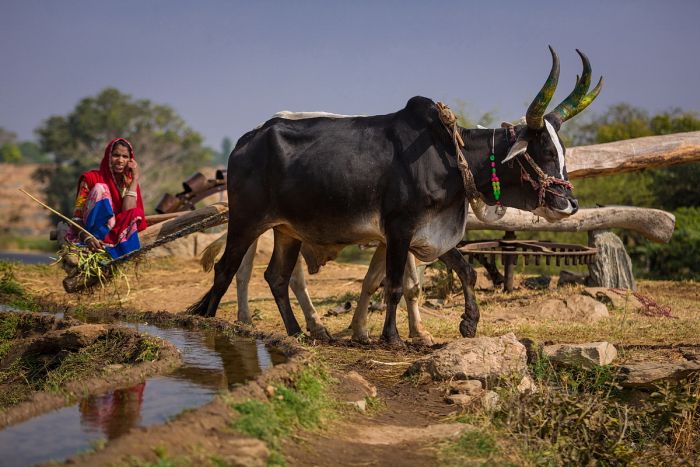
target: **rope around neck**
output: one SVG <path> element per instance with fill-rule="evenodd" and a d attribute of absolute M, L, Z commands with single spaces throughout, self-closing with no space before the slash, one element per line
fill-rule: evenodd
<path fill-rule="evenodd" d="M 481 195 L 476 188 L 475 182 L 467 161 L 463 154 L 461 149 L 465 146 L 464 142 L 458 130 L 457 119 L 454 113 L 448 106 L 441 102 L 437 102 L 436 106 L 441 121 L 450 135 L 454 143 L 458 166 L 460 170 L 467 199 L 470 201 L 481 199 Z"/>

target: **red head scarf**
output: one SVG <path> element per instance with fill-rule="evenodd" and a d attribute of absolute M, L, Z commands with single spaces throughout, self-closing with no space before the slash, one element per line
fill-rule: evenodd
<path fill-rule="evenodd" d="M 81 175 L 81 179 L 86 181 L 90 190 L 97 183 L 103 183 L 108 186 L 112 200 L 112 207 L 116 216 L 122 213 L 122 203 L 123 199 L 111 169 L 110 162 L 111 155 L 115 144 L 120 141 L 124 142 L 128 146 L 131 160 L 135 159 L 133 147 L 125 138 L 115 138 L 106 145 L 104 155 L 100 165 L 100 169 L 87 172 Z M 131 217 L 141 217 L 138 227 L 139 232 L 147 227 L 140 187 L 137 187 L 137 202 Z M 125 180 L 127 185 L 131 183 L 132 179 L 125 173 Z"/>

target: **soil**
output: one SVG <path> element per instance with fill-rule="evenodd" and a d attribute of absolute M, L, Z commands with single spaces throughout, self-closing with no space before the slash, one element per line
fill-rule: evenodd
<path fill-rule="evenodd" d="M 372 344 L 365 346 L 350 344 L 348 327 L 352 314 L 324 317 L 325 324 L 338 341 L 329 344 L 305 341 L 303 346 L 311 352 L 299 351 L 290 363 L 276 367 L 253 382 L 233 392 L 232 397 L 265 397 L 264 389 L 269 382 L 286 378 L 309 358 L 320 361 L 338 375 L 354 370 L 377 387 L 379 406 L 364 413 L 350 411 L 322 431 L 300 432 L 283 442 L 282 453 L 289 465 L 437 465 L 440 446 L 451 440 L 469 425 L 455 425 L 450 417 L 461 410 L 444 402 L 445 387 L 440 383 L 416 383 L 401 376 L 409 363 L 430 351 L 427 347 L 409 344 L 404 349 L 388 349 L 376 343 L 384 320 L 384 313 L 371 313 L 369 319 Z M 546 298 L 557 298 L 581 291 L 575 288 L 534 291 L 519 287 L 516 279 L 516 292 L 509 294 L 492 290 L 477 291 L 482 317 L 479 327 L 479 335 L 500 335 L 513 330 L 519 338 L 528 337 L 540 342 L 586 342 L 602 340 L 631 346 L 620 355 L 621 361 L 645 358 L 675 358 L 679 352 L 672 344 L 700 346 L 700 285 L 695 283 L 655 282 L 640 281 L 640 292 L 672 308 L 672 318 L 631 315 L 624 310 L 615 310 L 612 318 L 595 325 L 582 325 L 520 317 L 519 309 Z M 161 447 L 173 458 L 184 458 L 193 463 L 210 463 L 212 454 L 234 465 L 264 465 L 268 450 L 261 442 L 235 434 L 226 426 L 233 413 L 221 398 L 165 425 L 139 430 L 108 444 L 104 450 L 77 460 L 82 465 L 94 465 L 132 458 L 158 461 L 153 447 Z M 23 267 L 17 273 L 18 280 L 33 294 L 68 309 L 118 309 L 141 312 L 159 310 L 178 314 L 203 295 L 211 285 L 212 273 L 203 273 L 196 261 L 165 258 L 141 264 L 128 296 L 123 285 L 107 289 L 103 294 L 87 296 L 66 296 L 61 287 L 62 272 L 45 267 Z M 310 294 L 321 315 L 346 300 L 356 301 L 366 269 L 366 265 L 329 263 L 318 275 L 307 277 Z M 256 330 L 266 336 L 283 332 L 284 327 L 268 287 L 262 277 L 265 261 L 261 260 L 254 270 L 249 294 Z M 423 321 L 439 345 L 460 337 L 458 327 L 463 301 L 460 294 L 448 297 L 440 309 L 423 307 Z M 235 322 L 236 294 L 233 285 L 222 300 L 217 316 L 224 322 Z M 405 312 L 398 310 L 399 333 L 405 337 L 408 333 Z M 304 320 L 297 303 L 293 300 L 295 313 L 301 324 Z M 279 337 L 278 343 L 286 342 L 290 350 L 295 344 Z M 239 331 L 251 332 L 243 326 Z"/>

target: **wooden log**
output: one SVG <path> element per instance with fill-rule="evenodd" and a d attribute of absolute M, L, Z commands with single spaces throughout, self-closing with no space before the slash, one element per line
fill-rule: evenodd
<path fill-rule="evenodd" d="M 150 227 L 151 226 L 163 222 L 173 219 L 185 214 L 189 211 L 180 211 L 178 212 L 159 214 L 147 215 L 146 220 Z"/>
<path fill-rule="evenodd" d="M 608 143 L 567 148 L 566 159 L 566 167 L 570 179 L 602 175 L 610 175 L 640 170 L 658 168 L 700 161 L 700 131 L 646 137 Z"/>
<path fill-rule="evenodd" d="M 150 226 L 139 234 L 139 238 L 143 248 L 153 243 L 159 239 L 172 234 L 190 225 L 198 223 L 211 216 L 224 213 L 228 211 L 228 204 L 224 202 L 217 203 L 192 211 L 186 212 L 170 220 Z"/>
<path fill-rule="evenodd" d="M 638 232 L 649 240 L 660 243 L 666 243 L 670 240 L 675 224 L 675 216 L 665 211 L 654 209 L 620 206 L 580 209 L 577 213 L 565 219 L 550 223 L 530 212 L 509 208 L 503 218 L 494 222 L 481 222 L 474 216 L 468 216 L 466 230 L 540 231 L 573 232 L 620 228 Z"/>

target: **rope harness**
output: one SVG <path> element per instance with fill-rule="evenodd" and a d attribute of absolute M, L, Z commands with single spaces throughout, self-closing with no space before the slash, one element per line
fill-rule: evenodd
<path fill-rule="evenodd" d="M 538 166 L 527 152 L 523 152 L 523 157 L 529 164 L 536 174 L 538 178 L 537 181 L 532 178 L 525 168 L 520 158 L 516 159 L 521 167 L 521 182 L 526 181 L 530 183 L 534 191 L 538 192 L 538 196 L 539 202 L 538 207 L 545 206 L 544 201 L 545 193 L 548 192 L 553 195 L 558 197 L 565 198 L 565 196 L 550 188 L 553 185 L 559 185 L 572 190 L 573 186 L 570 182 L 559 178 L 548 175 Z"/>
<path fill-rule="evenodd" d="M 452 138 L 455 148 L 455 152 L 457 156 L 457 161 L 462 177 L 467 199 L 470 201 L 481 199 L 481 196 L 476 187 L 473 176 L 469 167 L 468 163 L 461 150 L 465 145 L 463 140 L 458 130 L 457 119 L 452 110 L 446 105 L 439 101 L 436 106 L 441 121 Z"/>

